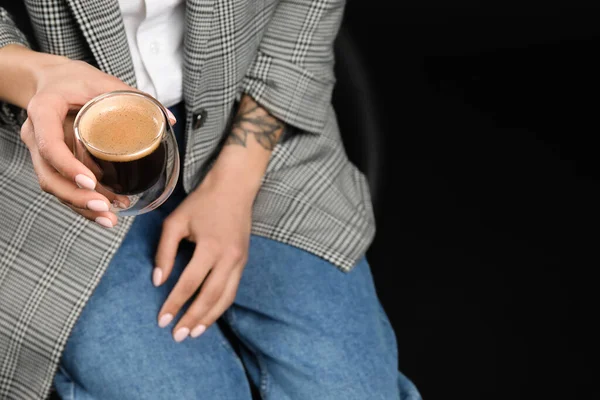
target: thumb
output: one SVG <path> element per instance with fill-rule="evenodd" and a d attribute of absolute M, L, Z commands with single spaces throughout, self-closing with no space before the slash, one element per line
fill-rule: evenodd
<path fill-rule="evenodd" d="M 171 111 L 167 108 L 166 109 L 167 113 L 169 120 L 169 122 L 172 124 L 170 125 L 175 125 L 177 121 L 175 117 Z"/>
<path fill-rule="evenodd" d="M 120 79 L 114 76 L 107 74 L 105 74 L 106 79 L 100 79 L 94 83 L 97 90 L 100 94 L 113 91 L 125 90 L 132 91 L 137 91 L 141 92 L 141 91 L 127 84 Z"/>

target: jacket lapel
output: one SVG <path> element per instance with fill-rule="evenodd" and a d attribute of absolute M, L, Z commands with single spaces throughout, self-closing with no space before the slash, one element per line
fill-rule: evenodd
<path fill-rule="evenodd" d="M 75 18 L 93 54 L 100 69 L 121 79 L 132 86 L 136 85 L 135 75 L 123 22 L 117 0 L 105 0 L 101 2 L 96 0 L 67 0 Z M 206 59 L 206 46 L 211 33 L 215 0 L 186 0 L 186 12 L 184 44 L 184 98 L 186 102 L 192 109 L 196 106 L 194 102 L 197 96 L 200 71 Z"/>
<path fill-rule="evenodd" d="M 136 86 L 135 74 L 121 14 L 117 0 L 67 0 L 67 1 L 78 24 L 100 69 L 119 78 L 131 86 Z"/>
<path fill-rule="evenodd" d="M 198 94 L 201 70 L 207 56 L 206 46 L 211 33 L 211 26 L 213 22 L 214 4 L 216 0 L 186 0 L 186 8 L 184 46 L 184 65 L 183 74 L 184 78 L 183 93 L 184 99 L 189 108 L 193 110 L 198 106 L 194 103 L 198 98 Z"/>

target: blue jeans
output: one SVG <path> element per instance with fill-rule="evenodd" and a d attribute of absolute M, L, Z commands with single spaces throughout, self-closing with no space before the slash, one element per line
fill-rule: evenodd
<path fill-rule="evenodd" d="M 263 399 L 376 400 L 417 400 L 421 397 L 410 381 L 397 371 L 397 352 L 394 332 L 378 300 L 367 261 L 363 258 L 351 273 L 342 273 L 328 262 L 300 249 L 258 236 L 251 236 L 249 256 L 234 303 L 219 321 L 198 338 L 175 343 L 170 328 L 160 329 L 157 324 L 158 312 L 193 254 L 193 244 L 185 242 L 181 244 L 172 274 L 164 285 L 156 289 L 150 281 L 162 222 L 185 196 L 181 186 L 161 208 L 137 218 L 83 311 L 70 335 L 54 382 L 56 390 L 63 400 L 83 400 L 176 399 L 243 400 L 252 398 L 250 384 L 257 389 Z"/>

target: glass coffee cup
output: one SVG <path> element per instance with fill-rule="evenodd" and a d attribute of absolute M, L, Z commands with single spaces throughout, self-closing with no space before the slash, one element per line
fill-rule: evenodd
<path fill-rule="evenodd" d="M 96 97 L 85 104 L 77 114 L 74 123 L 74 155 L 94 173 L 99 184 L 95 190 L 107 197 L 112 205 L 110 211 L 123 216 L 137 215 L 154 210 L 167 200 L 175 188 L 179 175 L 180 163 L 177 142 L 165 108 L 156 99 L 144 93 L 133 91 L 113 91 Z"/>

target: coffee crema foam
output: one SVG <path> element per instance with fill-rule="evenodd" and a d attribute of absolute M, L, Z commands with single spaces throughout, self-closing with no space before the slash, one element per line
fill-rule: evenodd
<path fill-rule="evenodd" d="M 165 128 L 165 118 L 161 109 L 150 100 L 136 94 L 120 94 L 102 99 L 86 109 L 79 122 L 79 134 L 86 148 L 93 156 L 107 161 L 118 162 L 125 162 L 137 160 L 151 154 L 159 145 Z"/>

